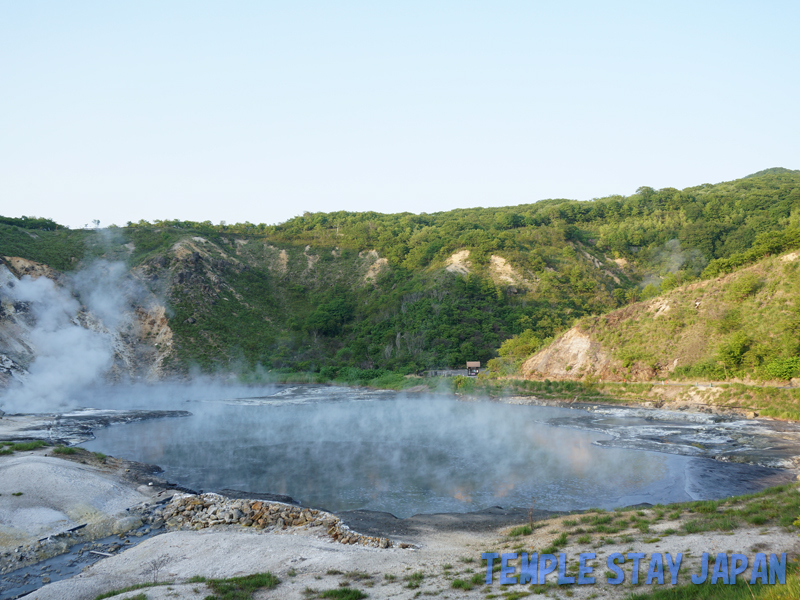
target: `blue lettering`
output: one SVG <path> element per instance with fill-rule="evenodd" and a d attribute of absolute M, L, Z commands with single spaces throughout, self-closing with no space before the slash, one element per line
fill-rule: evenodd
<path fill-rule="evenodd" d="M 507 565 L 507 561 L 517 559 L 517 553 L 504 553 L 501 558 L 500 585 L 516 584 L 517 582 L 516 577 L 514 577 L 515 567 Z"/>
<path fill-rule="evenodd" d="M 780 563 L 776 554 L 770 554 L 769 575 L 769 584 L 775 584 L 776 574 L 779 584 L 785 584 L 786 566 L 786 553 L 781 553 Z"/>
<path fill-rule="evenodd" d="M 731 556 L 730 571 L 730 584 L 735 585 L 737 575 L 744 573 L 748 566 L 748 560 L 746 556 L 742 554 L 734 554 Z"/>
<path fill-rule="evenodd" d="M 676 586 L 680 567 L 682 560 L 682 553 L 677 553 L 677 561 L 674 563 L 670 553 L 666 553 L 666 562 L 671 575 L 670 583 Z"/>
<path fill-rule="evenodd" d="M 631 553 L 633 552 L 627 554 L 627 559 L 633 559 L 632 576 L 632 584 L 638 584 L 639 570 L 639 561 L 646 556 L 644 553 Z"/>
<path fill-rule="evenodd" d="M 486 569 L 487 567 L 486 575 L 486 579 L 485 583 L 489 586 L 492 582 L 493 574 L 493 560 L 499 558 L 499 553 L 482 553 L 480 558 L 487 561 Z"/>
<path fill-rule="evenodd" d="M 585 564 L 585 561 L 595 559 L 595 553 L 580 553 L 579 562 L 578 585 L 587 584 L 595 584 L 595 578 L 589 576 L 593 571 L 593 567 Z"/>
<path fill-rule="evenodd" d="M 659 584 L 663 585 L 664 581 L 663 566 L 663 556 L 659 553 L 654 553 L 651 557 L 650 565 L 648 571 L 645 584 L 649 585 L 652 584 L 653 579 L 657 579 Z"/>
<path fill-rule="evenodd" d="M 546 575 L 555 571 L 557 565 L 555 556 L 551 554 L 540 555 L 539 564 L 539 572 L 538 583 L 541 585 L 545 583 Z"/>
<path fill-rule="evenodd" d="M 691 578 L 692 583 L 697 585 L 705 582 L 708 576 L 708 560 L 709 556 L 708 553 L 703 553 L 702 558 L 702 567 L 701 574 L 697 575 L 692 575 Z"/>
<path fill-rule="evenodd" d="M 767 571 L 767 559 L 765 553 L 757 553 L 755 559 L 752 570 L 750 585 L 754 584 L 757 578 L 760 579 L 762 584 L 767 584 L 768 580 Z"/>
<path fill-rule="evenodd" d="M 621 568 L 616 563 L 617 560 L 621 560 L 624 565 L 625 557 L 619 553 L 613 553 L 607 557 L 607 565 L 608 569 L 615 573 L 617 577 L 607 579 L 607 584 L 616 585 L 620 584 L 624 581 L 625 575 Z"/>
<path fill-rule="evenodd" d="M 729 584 L 728 571 L 727 555 L 723 553 L 717 553 L 716 559 L 712 575 L 711 576 L 711 585 L 715 585 L 717 580 L 721 578 L 724 584 Z"/>
<path fill-rule="evenodd" d="M 535 583 L 537 578 L 538 553 L 532 553 L 530 556 L 530 561 L 527 553 L 521 553 L 521 559 L 519 581 L 520 584 L 531 583 Z"/>
<path fill-rule="evenodd" d="M 566 576 L 566 553 L 560 553 L 558 560 L 558 585 L 569 584 L 575 584 L 575 577 L 573 576 L 570 577 Z"/>

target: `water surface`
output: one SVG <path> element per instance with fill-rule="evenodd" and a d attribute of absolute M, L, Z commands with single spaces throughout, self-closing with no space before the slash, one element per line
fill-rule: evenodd
<path fill-rule="evenodd" d="M 439 397 L 404 397 L 393 392 L 356 390 L 318 386 L 279 386 L 255 392 L 248 398 L 181 398 L 183 407 L 193 412 L 193 417 L 140 422 L 97 431 L 95 440 L 83 446 L 115 456 L 162 466 L 168 479 L 197 490 L 211 491 L 225 488 L 286 494 L 305 504 L 334 510 L 365 509 L 387 511 L 401 517 L 419 513 L 471 511 L 496 505 L 562 510 L 595 507 L 609 507 L 640 502 L 661 503 L 691 499 L 684 488 L 687 457 L 595 445 L 611 436 L 593 431 L 550 425 L 548 421 L 578 416 L 583 411 L 482 402 L 465 402 Z"/>

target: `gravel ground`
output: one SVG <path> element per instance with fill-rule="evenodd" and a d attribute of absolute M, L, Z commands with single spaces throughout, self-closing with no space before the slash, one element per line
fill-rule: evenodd
<path fill-rule="evenodd" d="M 255 598 L 307 599 L 307 588 L 319 590 L 335 589 L 346 583 L 367 593 L 369 598 L 395 598 L 400 600 L 432 595 L 442 598 L 486 598 L 487 592 L 525 591 L 527 586 L 500 586 L 496 579 L 489 591 L 484 584 L 467 591 L 451 588 L 453 578 L 469 580 L 475 573 L 485 573 L 480 560 L 481 551 L 510 552 L 508 539 L 501 530 L 493 533 L 448 531 L 417 536 L 418 549 L 380 549 L 338 544 L 318 532 L 294 528 L 279 532 L 260 532 L 228 525 L 199 531 L 178 531 L 155 537 L 119 555 L 99 562 L 77 577 L 48 585 L 25 598 L 39 600 L 78 600 L 95 598 L 99 593 L 154 579 L 154 564 L 161 562 L 157 580 L 173 584 L 126 593 L 118 598 L 128 598 L 144 591 L 148 599 L 203 598 L 211 592 L 204 583 L 183 583 L 190 577 L 224 578 L 269 571 L 282 581 L 275 589 L 259 592 Z M 655 552 L 685 553 L 680 583 L 688 583 L 690 575 L 698 571 L 699 559 L 703 552 L 742 552 L 751 557 L 757 552 L 789 552 L 794 556 L 799 548 L 796 534 L 777 529 L 748 528 L 729 533 L 711 533 L 666 537 L 656 543 L 633 542 L 607 545 L 595 550 L 574 543 L 563 550 L 571 562 L 582 552 L 595 551 L 598 558 L 594 574 L 599 582 L 605 579 L 605 557 L 614 552 L 645 552 L 648 557 Z M 614 586 L 603 583 L 571 587 L 572 598 L 620 598 L 634 590 L 627 578 L 625 585 Z M 559 519 L 554 519 L 526 539 L 526 546 L 541 547 L 557 534 Z M 407 576 L 424 572 L 419 587 L 409 588 Z M 568 598 L 566 591 L 553 588 L 547 592 L 552 598 Z M 640 569 L 643 581 L 647 564 Z M 638 586 L 642 592 L 652 586 Z"/>

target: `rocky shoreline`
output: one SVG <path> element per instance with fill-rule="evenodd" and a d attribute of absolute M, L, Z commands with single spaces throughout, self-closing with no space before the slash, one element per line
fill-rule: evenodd
<path fill-rule="evenodd" d="M 173 561 L 209 551 L 219 538 L 235 546 L 242 543 L 274 550 L 272 559 L 284 572 L 277 571 L 288 582 L 287 572 L 306 573 L 297 566 L 310 557 L 321 566 L 308 571 L 306 585 L 330 576 L 328 572 L 353 570 L 342 567 L 352 561 L 369 561 L 402 577 L 407 563 L 423 568 L 432 558 L 449 565 L 466 556 L 478 556 L 489 539 L 493 540 L 504 527 L 555 517 L 560 513 L 495 507 L 471 513 L 429 514 L 399 519 L 390 514 L 370 511 L 348 511 L 337 515 L 321 509 L 299 506 L 290 497 L 225 490 L 220 493 L 195 493 L 158 477 L 159 467 L 111 458 L 101 460 L 84 449 L 73 455 L 49 458 L 98 473 L 120 485 L 146 495 L 146 500 L 131 505 L 100 527 L 79 525 L 19 547 L 4 549 L 0 555 L 0 568 L 4 577 L 14 570 L 19 585 L 29 585 L 23 593 L 38 589 L 31 598 L 59 598 L 66 585 L 72 598 L 89 598 L 113 586 L 114 577 L 98 576 L 122 561 L 133 578 L 146 565 L 145 553 L 180 542 L 180 548 L 170 550 Z M 74 566 L 71 572 L 41 561 L 60 554 L 64 557 L 61 564 Z M 85 418 L 80 425 L 65 425 L 69 430 L 87 436 Z M 106 426 L 119 421 L 112 415 L 103 415 L 95 426 Z M 18 454 L 34 457 L 46 455 L 53 447 Z M 41 428 L 25 427 L 26 439 Z M 189 575 L 202 572 L 198 566 L 186 567 Z M 73 594 L 71 587 L 96 586 Z M 24 439 L 17 426 L 12 439 Z M 6 419 L 0 420 L 0 440 L 3 425 L 12 423 Z M 78 495 L 84 482 L 74 481 Z M 0 458 L 1 466 L 16 456 Z M 303 595 L 298 578 L 297 598 Z M 155 416 L 165 416 L 163 412 L 149 411 Z M 3 494 L 0 504 L 11 501 Z M 59 486 L 57 480 L 46 485 Z M 239 564 L 230 573 L 239 572 Z M 19 568 L 28 565 L 24 573 Z"/>
<path fill-rule="evenodd" d="M 215 493 L 198 494 L 177 494 L 162 508 L 157 508 L 151 516 L 153 527 L 165 524 L 167 529 L 202 529 L 219 525 L 237 525 L 267 531 L 282 530 L 292 527 L 301 527 L 305 529 L 322 528 L 331 539 L 343 544 L 356 544 L 378 548 L 391 548 L 394 542 L 385 537 L 363 535 L 353 531 L 338 517 L 329 512 L 288 504 L 248 499 L 231 499 Z M 399 546 L 406 547 L 406 543 Z"/>
<path fill-rule="evenodd" d="M 554 425 L 594 430 L 612 436 L 613 440 L 600 442 L 600 445 L 712 459 L 719 462 L 746 464 L 800 473 L 800 423 L 762 417 L 736 409 L 692 404 L 656 404 L 648 402 L 579 402 L 518 395 L 492 398 L 494 402 L 509 404 L 562 408 L 587 412 L 590 417 L 573 419 L 562 418 L 549 421 Z M 603 421 L 613 422 L 617 417 L 637 419 L 642 422 L 642 426 L 656 431 L 642 435 L 635 427 L 604 426 Z"/>
<path fill-rule="evenodd" d="M 125 424 L 154 419 L 184 417 L 191 416 L 192 412 L 177 410 L 122 410 L 83 408 L 77 408 L 61 413 L 0 414 L 0 441 L 41 440 L 56 444 L 77 445 L 93 439 L 93 430 L 117 424 Z"/>

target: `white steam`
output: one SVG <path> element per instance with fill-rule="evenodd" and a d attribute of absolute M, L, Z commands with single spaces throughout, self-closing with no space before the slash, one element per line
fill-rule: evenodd
<path fill-rule="evenodd" d="M 680 271 L 685 271 L 693 276 L 699 275 L 709 262 L 701 251 L 693 248 L 684 249 L 678 239 L 673 239 L 652 250 L 650 261 L 653 271 L 647 275 L 642 283 L 642 288 L 648 284 L 659 285 L 663 277 L 668 273 L 676 274 Z"/>
<path fill-rule="evenodd" d="M 27 308 L 31 316 L 32 325 L 28 340 L 35 350 L 35 358 L 28 368 L 28 376 L 24 382 L 15 382 L 0 399 L 0 406 L 7 412 L 40 412 L 57 410 L 67 405 L 70 398 L 79 390 L 96 382 L 112 367 L 114 360 L 114 343 L 121 329 L 132 326 L 131 312 L 126 307 L 139 290 L 137 284 L 127 277 L 125 264 L 99 261 L 74 275 L 62 277 L 60 286 L 44 276 L 34 280 L 27 275 L 3 290 L 5 296 Z"/>

